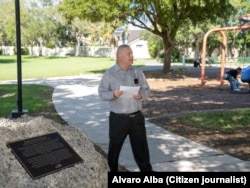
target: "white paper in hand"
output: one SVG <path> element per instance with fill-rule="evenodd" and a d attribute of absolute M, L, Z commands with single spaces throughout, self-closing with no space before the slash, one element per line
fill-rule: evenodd
<path fill-rule="evenodd" d="M 141 86 L 128 87 L 130 86 L 120 86 L 120 90 L 124 91 L 123 92 L 123 94 L 119 97 L 122 98 L 133 98 L 134 95 L 138 94 L 140 87 Z"/>

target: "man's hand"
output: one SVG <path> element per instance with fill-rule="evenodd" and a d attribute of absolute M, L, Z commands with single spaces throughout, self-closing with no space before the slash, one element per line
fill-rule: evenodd
<path fill-rule="evenodd" d="M 134 95 L 134 99 L 139 100 L 143 99 L 142 98 L 142 96 L 139 92 L 138 94 Z"/>
<path fill-rule="evenodd" d="M 113 94 L 115 98 L 116 98 L 120 97 L 123 93 L 123 91 L 121 90 L 114 90 Z"/>

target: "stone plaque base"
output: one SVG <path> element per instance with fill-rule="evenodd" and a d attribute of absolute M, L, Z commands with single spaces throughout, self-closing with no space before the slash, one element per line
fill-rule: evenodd
<path fill-rule="evenodd" d="M 30 175 L 32 179 L 36 179 L 55 172 L 60 170 L 64 168 L 72 166 L 77 163 L 83 162 L 83 160 L 73 149 L 61 136 L 58 132 L 52 133 L 35 137 L 19 141 L 11 142 L 7 143 L 7 146 L 12 149 L 12 152 L 21 164 Z"/>

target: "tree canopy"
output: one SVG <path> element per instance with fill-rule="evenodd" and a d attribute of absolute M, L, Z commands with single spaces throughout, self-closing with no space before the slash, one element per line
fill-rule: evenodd
<path fill-rule="evenodd" d="M 215 22 L 219 18 L 227 19 L 230 14 L 234 11 L 234 9 L 229 0 L 191 0 L 189 1 L 177 0 L 107 0 L 64 0 L 61 4 L 59 9 L 67 19 L 72 19 L 76 17 L 83 19 L 87 19 L 94 22 L 103 20 L 115 22 L 116 21 L 122 21 L 126 24 L 130 24 L 146 30 L 162 38 L 164 47 L 164 61 L 163 72 L 166 73 L 170 70 L 171 60 L 171 53 L 175 43 L 176 34 L 180 27 L 186 24 L 196 24 L 201 23 L 207 20 L 211 20 Z"/>
<path fill-rule="evenodd" d="M 230 0 L 226 1 L 208 0 L 193 0 L 189 1 L 177 0 L 139 0 L 130 1 L 126 0 L 84 0 L 20 0 L 21 10 L 21 25 L 22 47 L 44 46 L 48 48 L 71 46 L 78 48 L 83 45 L 105 45 L 118 44 L 114 40 L 113 31 L 119 27 L 128 25 L 129 23 L 145 30 L 143 33 L 149 33 L 144 39 L 148 40 L 149 50 L 153 58 L 157 56 L 164 57 L 164 63 L 163 70 L 167 73 L 171 64 L 171 58 L 178 59 L 183 55 L 190 55 L 189 49 L 193 48 L 195 52 L 195 58 L 200 56 L 202 40 L 206 32 L 215 27 L 224 27 L 240 25 L 239 17 L 249 13 L 250 7 L 249 0 Z M 14 1 L 10 0 L 2 0 L 0 3 L 0 42 L 2 46 L 15 45 L 16 34 L 15 33 L 15 14 Z M 228 39 L 228 48 L 227 53 L 230 54 L 230 48 L 236 47 L 240 54 L 248 55 L 247 49 L 250 44 L 250 31 L 227 31 Z M 215 50 L 221 46 L 220 36 L 216 34 L 208 38 L 208 44 L 207 53 L 213 55 L 218 52 Z M 58 4 L 60 5 L 58 10 Z"/>

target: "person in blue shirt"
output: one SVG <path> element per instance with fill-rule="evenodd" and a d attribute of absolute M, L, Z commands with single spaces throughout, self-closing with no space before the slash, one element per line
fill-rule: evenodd
<path fill-rule="evenodd" d="M 116 57 L 117 62 L 104 73 L 98 87 L 98 94 L 101 100 L 109 102 L 110 113 L 109 114 L 109 137 L 108 160 L 109 167 L 111 172 L 118 172 L 118 162 L 121 149 L 127 136 L 129 136 L 131 146 L 134 158 L 140 170 L 141 171 L 146 172 L 152 171 L 152 167 L 150 162 L 150 158 L 145 125 L 145 118 L 142 112 L 142 100 L 149 97 L 150 93 L 150 89 L 146 79 L 142 71 L 133 67 L 133 52 L 129 45 L 120 45 L 117 49 Z M 121 88 L 121 86 L 125 86 L 132 87 L 139 86 L 139 92 L 129 97 L 123 97 L 124 92 Z"/>

